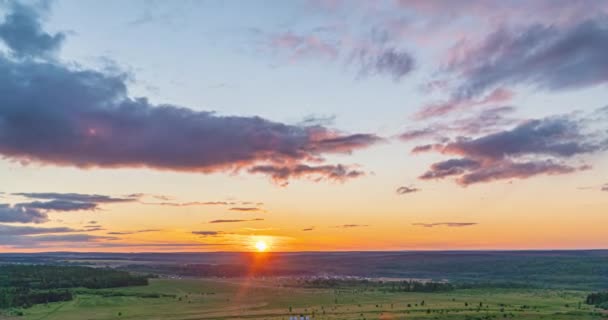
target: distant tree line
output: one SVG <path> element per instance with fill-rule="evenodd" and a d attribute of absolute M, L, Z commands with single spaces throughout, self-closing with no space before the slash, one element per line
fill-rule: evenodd
<path fill-rule="evenodd" d="M 133 286 L 144 285 L 148 285 L 148 277 L 132 275 L 128 272 L 105 268 L 94 268 L 74 266 L 23 265 L 5 265 L 0 267 L 0 287 L 11 287 L 37 289 L 45 289 L 66 288 L 83 287 L 91 289 Z"/>
<path fill-rule="evenodd" d="M 0 270 L 0 308 L 23 307 L 29 307 L 35 304 L 63 301 L 70 301 L 73 297 L 70 288 L 82 288 L 95 289 L 148 285 L 148 276 L 133 275 L 127 272 L 106 268 L 95 268 L 71 266 L 25 265 L 1 265 Z"/>
<path fill-rule="evenodd" d="M 32 290 L 28 288 L 0 288 L 0 309 L 18 307 L 27 308 L 37 304 L 41 304 L 64 301 L 69 301 L 73 299 L 72 293 L 68 289 L 56 290 Z"/>
<path fill-rule="evenodd" d="M 607 292 L 603 292 L 593 293 L 589 294 L 586 299 L 586 303 L 590 305 L 594 305 L 601 308 L 606 309 L 608 310 L 608 290 Z"/>
<path fill-rule="evenodd" d="M 271 263 L 267 263 L 263 265 L 253 266 L 246 264 L 185 264 L 175 265 L 171 264 L 159 265 L 130 265 L 126 267 L 130 270 L 139 272 L 169 275 L 174 275 L 190 277 L 220 277 L 225 278 L 249 276 L 279 276 L 308 275 L 312 273 L 309 270 L 280 268 L 280 266 L 275 266 Z"/>
<path fill-rule="evenodd" d="M 312 279 L 307 279 L 299 282 L 298 286 L 314 288 L 347 288 L 351 287 L 371 289 L 382 291 L 397 292 L 441 292 L 450 291 L 455 289 L 453 285 L 446 282 L 424 281 L 375 281 L 364 279 L 351 279 L 329 278 L 316 278 Z"/>

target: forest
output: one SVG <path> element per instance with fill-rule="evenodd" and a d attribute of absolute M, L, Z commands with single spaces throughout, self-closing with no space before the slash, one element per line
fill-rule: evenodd
<path fill-rule="evenodd" d="M 97 289 L 148 285 L 148 276 L 139 276 L 123 271 L 119 271 L 107 268 L 97 268 L 70 266 L 26 265 L 2 265 L 0 269 L 0 308 L 29 307 L 37 304 L 72 300 L 73 296 L 69 288 L 80 288 Z"/>

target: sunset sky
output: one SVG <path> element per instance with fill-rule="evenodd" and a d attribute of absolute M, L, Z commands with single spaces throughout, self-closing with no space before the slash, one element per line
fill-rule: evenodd
<path fill-rule="evenodd" d="M 250 251 L 261 240 L 273 251 L 371 250 L 548 249 L 608 248 L 608 2 L 603 0 L 469 1 L 386 0 L 216 1 L 85 1 L 17 2 L 0 0 L 0 182 L 0 252 L 65 251 Z"/>

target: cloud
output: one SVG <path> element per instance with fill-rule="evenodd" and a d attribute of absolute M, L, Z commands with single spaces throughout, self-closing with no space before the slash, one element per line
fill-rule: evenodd
<path fill-rule="evenodd" d="M 469 222 L 440 222 L 438 223 L 414 223 L 411 225 L 417 226 L 421 226 L 423 227 L 430 228 L 438 226 L 455 227 L 464 227 L 477 225 L 479 223 Z"/>
<path fill-rule="evenodd" d="M 209 221 L 209 223 L 213 224 L 222 223 L 234 223 L 243 222 L 258 221 L 262 221 L 265 219 L 260 218 L 257 218 L 253 219 L 221 219 Z"/>
<path fill-rule="evenodd" d="M 16 1 L 9 1 L 10 12 L 5 17 L 3 23 L 0 24 L 0 38 L 14 53 L 17 57 L 35 57 L 46 56 L 58 50 L 65 38 L 65 34 L 59 33 L 52 35 L 43 31 L 40 22 L 40 14 L 35 8 L 24 5 Z"/>
<path fill-rule="evenodd" d="M 303 231 L 305 232 L 310 231 L 314 231 L 315 229 L 315 227 L 308 227 L 310 228 L 305 228 L 300 231 Z"/>
<path fill-rule="evenodd" d="M 198 173 L 235 172 L 264 165 L 305 166 L 308 161 L 318 162 L 326 154 L 347 154 L 359 149 L 366 148 L 380 141 L 377 136 L 366 134 L 345 134 L 319 125 L 309 126 L 283 124 L 258 117 L 222 116 L 213 112 L 199 111 L 168 104 L 158 105 L 150 103 L 145 97 L 133 98 L 129 96 L 125 75 L 80 68 L 44 59 L 28 59 L 25 55 L 15 59 L 0 55 L 0 88 L 7 94 L 0 94 L 0 154 L 9 159 L 25 163 L 31 162 L 82 168 L 145 168 Z M 13 55 L 22 55 L 22 51 L 13 51 Z M 45 124 L 39 125 L 32 131 L 32 124 Z"/>
<path fill-rule="evenodd" d="M 192 234 L 197 235 L 203 237 L 214 237 L 226 234 L 225 232 L 221 231 L 192 231 Z"/>
<path fill-rule="evenodd" d="M 93 210 L 97 209 L 97 204 L 88 202 L 75 202 L 60 200 L 53 200 L 46 202 L 36 201 L 20 205 L 25 205 L 30 208 L 52 211 L 68 211 Z"/>
<path fill-rule="evenodd" d="M 594 142 L 587 136 L 582 133 L 582 129 L 579 123 L 567 116 L 562 117 L 552 117 L 536 120 L 531 120 L 521 124 L 512 129 L 498 132 L 474 139 L 462 139 L 445 145 L 442 152 L 449 154 L 458 154 L 487 159 L 498 159 L 529 154 L 540 154 L 559 157 L 567 157 L 602 150 L 604 142 Z"/>
<path fill-rule="evenodd" d="M 403 195 L 406 194 L 413 193 L 421 191 L 422 190 L 413 186 L 401 186 L 396 190 L 397 194 Z"/>
<path fill-rule="evenodd" d="M 0 204 L 0 222 L 25 223 L 43 223 L 49 221 L 48 216 L 46 213 L 39 210 L 20 205 L 16 205 Z"/>
<path fill-rule="evenodd" d="M 568 162 L 575 157 L 605 151 L 608 147 L 608 140 L 605 133 L 599 132 L 589 132 L 587 120 L 568 115 L 550 117 L 523 122 L 510 129 L 500 131 L 474 138 L 463 137 L 441 144 L 436 144 L 429 148 L 425 146 L 423 151 L 435 151 L 443 154 L 460 156 L 432 164 L 429 170 L 418 178 L 425 180 L 453 177 L 459 184 L 466 186 L 477 183 L 516 178 L 523 179 L 539 175 L 551 175 L 566 174 L 589 169 L 588 165 L 575 165 Z"/>
<path fill-rule="evenodd" d="M 48 221 L 48 212 L 54 211 L 59 212 L 65 212 L 89 210 L 97 210 L 100 204 L 109 203 L 116 203 L 131 202 L 137 200 L 134 198 L 118 198 L 102 195 L 95 195 L 71 193 L 13 193 L 10 195 L 24 197 L 30 199 L 45 200 L 49 201 L 39 201 L 23 202 L 12 205 L 4 204 L 0 204 L 0 222 L 33 223 L 42 223 Z"/>
<path fill-rule="evenodd" d="M 342 165 L 330 165 L 312 166 L 299 164 L 301 165 L 289 166 L 261 165 L 252 167 L 249 170 L 250 173 L 262 173 L 268 175 L 276 182 L 285 185 L 288 180 L 292 178 L 309 177 L 315 181 L 324 180 L 330 180 L 342 182 L 348 179 L 355 178 L 365 175 L 363 171 L 351 169 L 349 167 Z"/>
<path fill-rule="evenodd" d="M 426 180 L 433 179 L 438 179 L 450 176 L 456 175 L 460 175 L 469 170 L 474 170 L 480 167 L 482 165 L 477 161 L 466 158 L 460 158 L 458 159 L 451 159 L 444 161 L 435 163 L 431 165 L 431 169 L 421 176 L 420 175 L 420 179 Z"/>
<path fill-rule="evenodd" d="M 64 227 L 46 228 L 26 226 L 18 226 L 6 225 L 0 224 L 0 235 L 5 236 L 10 236 L 33 235 L 45 234 L 60 233 L 67 233 L 78 232 L 82 230 L 80 230 Z"/>
<path fill-rule="evenodd" d="M 338 48 L 335 44 L 325 40 L 316 35 L 301 35 L 290 32 L 287 32 L 270 36 L 269 44 L 271 48 L 282 50 L 289 52 L 290 59 L 296 59 L 304 57 L 318 57 L 334 59 L 338 56 Z"/>
<path fill-rule="evenodd" d="M 370 225 L 353 224 L 346 224 L 342 225 L 335 226 L 332 228 L 354 228 L 367 227 Z"/>
<path fill-rule="evenodd" d="M 403 141 L 409 141 L 421 139 L 435 136 L 436 132 L 436 130 L 430 127 L 428 128 L 409 130 L 399 135 L 399 139 Z"/>
<path fill-rule="evenodd" d="M 234 202 L 218 201 L 210 201 L 202 202 L 198 201 L 194 201 L 192 202 L 161 202 L 155 203 L 145 202 L 141 202 L 142 204 L 149 205 L 169 206 L 178 207 L 199 206 L 207 206 L 224 205 L 228 205 L 235 204 Z"/>
<path fill-rule="evenodd" d="M 332 61 L 341 61 L 347 65 L 352 65 L 358 68 L 360 76 L 382 75 L 391 77 L 395 81 L 399 81 L 414 70 L 415 60 L 408 51 L 390 45 L 384 35 L 379 35 L 372 31 L 372 35 L 366 34 L 360 39 L 351 39 L 351 41 L 341 41 L 336 38 L 340 36 L 335 33 L 336 29 L 329 28 L 322 31 L 318 29 L 304 32 L 297 34 L 291 31 L 279 34 L 268 35 L 269 40 L 266 44 L 269 48 L 280 53 L 286 53 L 290 61 L 305 59 L 322 59 Z"/>
<path fill-rule="evenodd" d="M 103 236 L 98 236 L 86 234 L 70 234 L 66 235 L 47 235 L 27 237 L 31 240 L 35 242 L 87 242 L 105 240 L 117 240 L 120 238 Z"/>
<path fill-rule="evenodd" d="M 20 229 L 24 234 L 0 234 L 0 246 L 4 246 L 18 248 L 29 248 L 53 246 L 59 244 L 78 244 L 79 247 L 87 247 L 92 244 L 106 245 L 108 241 L 120 240 L 118 239 L 120 238 L 76 233 L 62 234 L 51 234 L 40 234 L 44 232 L 41 230 L 32 230 L 28 235 L 26 229 Z M 55 228 L 45 228 L 51 231 Z"/>
<path fill-rule="evenodd" d="M 608 191 L 608 184 L 604 184 L 601 188 L 601 191 Z"/>
<path fill-rule="evenodd" d="M 453 98 L 450 100 L 439 103 L 435 103 L 425 106 L 415 114 L 414 118 L 417 120 L 422 120 L 445 115 L 451 113 L 458 111 L 466 111 L 474 107 L 488 105 L 505 103 L 509 101 L 513 98 L 514 94 L 512 91 L 502 88 L 496 89 L 485 97 L 478 99 L 471 97 L 461 97 Z"/>
<path fill-rule="evenodd" d="M 365 76 L 374 75 L 387 75 L 397 82 L 414 70 L 415 64 L 414 59 L 409 52 L 392 48 L 386 48 L 375 54 L 370 54 L 367 50 L 363 49 L 359 50 L 356 55 L 361 65 L 360 74 Z"/>
<path fill-rule="evenodd" d="M 157 232 L 162 230 L 158 229 L 143 229 L 141 230 L 129 231 L 125 231 L 109 232 L 106 234 L 111 235 L 128 235 L 142 233 Z"/>
<path fill-rule="evenodd" d="M 578 89 L 597 85 L 608 82 L 608 73 L 602 71 L 608 68 L 608 62 L 604 57 L 608 55 L 608 19 L 606 15 L 599 18 L 585 20 L 570 26 L 543 25 L 539 24 L 522 28 L 501 29 L 491 34 L 479 44 L 462 44 L 456 48 L 448 65 L 448 71 L 455 73 L 464 79 L 462 85 L 457 88 L 456 96 L 466 98 L 476 96 L 492 88 L 504 86 L 527 84 L 537 89 L 554 91 Z"/>
<path fill-rule="evenodd" d="M 13 195 L 20 196 L 33 199 L 41 199 L 61 201 L 79 202 L 108 203 L 113 203 L 130 202 L 135 201 L 137 197 L 132 196 L 120 198 L 105 195 L 91 194 L 67 193 L 56 193 L 48 192 L 46 193 L 13 193 Z"/>
<path fill-rule="evenodd" d="M 487 106 L 479 111 L 472 113 L 464 112 L 464 116 L 453 118 L 442 117 L 442 120 L 416 128 L 411 128 L 399 135 L 398 139 L 405 142 L 427 139 L 433 139 L 437 141 L 443 141 L 447 140 L 446 136 L 451 134 L 460 135 L 475 135 L 493 133 L 510 127 L 525 121 L 512 116 L 517 108 L 510 106 Z M 423 146 L 419 146 L 412 150 L 413 153 L 432 150 L 433 145 L 429 145 Z"/>
<path fill-rule="evenodd" d="M 233 207 L 228 210 L 232 211 L 247 212 L 258 212 L 265 211 L 260 208 L 256 207 Z"/>

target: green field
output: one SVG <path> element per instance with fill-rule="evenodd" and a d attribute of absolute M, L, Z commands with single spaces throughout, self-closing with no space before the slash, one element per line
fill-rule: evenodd
<path fill-rule="evenodd" d="M 331 289 L 311 289 L 285 286 L 285 280 L 237 279 L 152 279 L 149 286 L 96 290 L 79 289 L 73 301 L 39 305 L 23 310 L 24 315 L 21 319 L 67 320 L 98 319 L 288 319 L 290 315 L 313 315 L 313 319 L 543 319 L 551 320 L 568 319 L 574 320 L 597 319 L 608 319 L 608 315 L 602 315 L 599 310 L 582 303 L 588 292 L 541 289 L 471 289 L 437 293 L 381 292 L 359 288 Z M 154 294 L 165 295 L 158 298 L 143 297 Z"/>

